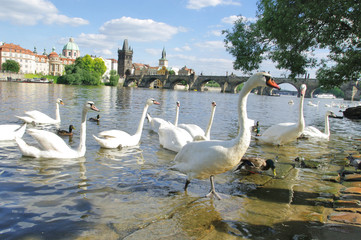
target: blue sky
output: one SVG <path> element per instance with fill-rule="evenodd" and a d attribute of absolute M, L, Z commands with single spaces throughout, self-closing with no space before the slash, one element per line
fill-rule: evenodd
<path fill-rule="evenodd" d="M 238 75 L 245 75 L 241 72 L 232 69 L 234 59 L 225 49 L 221 30 L 231 29 L 237 16 L 242 16 L 255 21 L 257 0 L 133 0 L 129 1 L 109 0 L 100 1 L 96 0 L 1 0 L 0 22 L 1 36 L 0 41 L 17 44 L 24 48 L 33 50 L 36 46 L 38 53 L 42 53 L 45 48 L 48 54 L 54 46 L 57 53 L 61 53 L 62 48 L 72 36 L 79 47 L 82 56 L 87 54 L 117 59 L 117 50 L 122 47 L 124 39 L 128 39 L 129 46 L 134 49 L 133 62 L 157 66 L 164 46 L 170 66 L 180 68 L 186 66 L 195 70 L 197 74 L 214 75 L 224 75 L 232 72 Z M 272 76 L 279 77 L 285 70 L 277 70 L 272 62 L 264 62 L 259 70 L 271 71 Z"/>

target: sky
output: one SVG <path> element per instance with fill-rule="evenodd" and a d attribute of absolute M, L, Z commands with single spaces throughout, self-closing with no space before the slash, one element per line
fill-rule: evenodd
<path fill-rule="evenodd" d="M 68 42 L 70 37 L 74 38 L 74 42 L 78 44 L 82 56 L 87 54 L 99 57 L 118 59 L 118 48 L 122 48 L 124 39 L 128 39 L 128 44 L 133 50 L 133 63 L 141 63 L 157 67 L 164 47 L 169 66 L 180 69 L 185 66 L 192 69 L 198 74 L 220 76 L 233 73 L 239 76 L 245 76 L 245 73 L 233 69 L 234 57 L 226 51 L 224 44 L 224 37 L 221 30 L 231 30 L 234 22 L 239 17 L 244 17 L 251 21 L 256 21 L 257 0 L 133 0 L 129 1 L 109 0 L 0 0 L 0 27 L 1 33 L 0 42 L 17 44 L 26 49 L 33 50 L 36 46 L 38 54 L 45 50 L 49 54 L 53 48 L 60 54 L 64 46 Z M 269 72 L 275 77 L 279 77 L 288 72 L 276 69 L 274 63 L 267 61 L 261 64 L 260 70 Z M 310 70 L 310 76 L 314 77 L 314 72 Z"/>

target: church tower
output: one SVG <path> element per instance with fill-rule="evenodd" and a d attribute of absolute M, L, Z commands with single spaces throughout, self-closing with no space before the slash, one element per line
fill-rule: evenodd
<path fill-rule="evenodd" d="M 118 49 L 118 73 L 120 77 L 124 77 L 130 75 L 132 71 L 132 64 L 133 50 L 129 47 L 128 46 L 128 41 L 129 40 L 125 39 L 123 44 L 123 48 L 122 49 Z"/>
<path fill-rule="evenodd" d="M 167 68 L 168 68 L 168 60 L 166 58 L 166 54 L 165 49 L 163 46 L 162 56 L 160 60 L 159 58 L 159 67 L 163 67 L 163 66 Z"/>

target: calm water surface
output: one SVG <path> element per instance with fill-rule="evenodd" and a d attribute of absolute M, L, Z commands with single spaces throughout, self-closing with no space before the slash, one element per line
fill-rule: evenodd
<path fill-rule="evenodd" d="M 215 92 L 193 92 L 112 87 L 93 87 L 0 82 L 0 124 L 21 123 L 15 116 L 24 116 L 24 111 L 37 109 L 55 118 L 55 100 L 60 96 L 66 105 L 60 107 L 61 120 L 60 129 L 67 129 L 72 123 L 76 128 L 73 138 L 63 137 L 75 149 L 79 143 L 81 109 L 85 100 L 92 100 L 100 110 L 100 124 L 87 121 L 87 151 L 84 158 L 72 160 L 62 159 L 35 159 L 22 156 L 14 142 L 0 142 L 0 239 L 7 239 L 219 239 L 333 239 L 344 237 L 345 231 L 339 231 L 337 226 L 328 227 L 321 215 L 328 208 L 314 205 L 307 199 L 326 197 L 339 191 L 339 184 L 321 180 L 322 175 L 337 172 L 343 164 L 348 151 L 354 150 L 355 141 L 351 138 L 361 138 L 360 122 L 343 119 L 330 119 L 331 137 L 329 142 L 312 142 L 304 140 L 280 147 L 259 145 L 253 138 L 246 155 L 274 158 L 278 156 L 276 167 L 279 177 L 272 179 L 270 173 L 246 175 L 230 171 L 215 177 L 216 189 L 225 196 L 220 202 L 202 197 L 209 192 L 209 180 L 193 180 L 186 195 L 183 191 L 185 176 L 171 169 L 175 154 L 160 147 L 157 134 L 150 131 L 149 124 L 145 123 L 139 148 L 118 149 L 110 150 L 100 148 L 92 136 L 103 130 L 120 129 L 132 134 L 136 131 L 146 99 L 153 97 L 162 104 L 158 106 L 152 106 L 147 110 L 152 116 L 174 121 L 176 100 L 181 102 L 179 123 L 195 123 L 205 129 L 210 115 L 212 101 L 216 101 L 217 107 L 211 134 L 211 139 L 228 140 L 237 135 L 237 106 L 238 94 L 227 94 Z M 249 118 L 260 121 L 261 132 L 271 125 L 280 122 L 297 122 L 299 98 L 286 96 L 278 97 L 259 96 L 250 94 L 247 105 Z M 324 130 L 324 113 L 330 109 L 342 116 L 337 107 L 325 107 L 326 103 L 355 104 L 341 100 L 320 99 L 319 107 L 312 107 L 306 104 L 311 99 L 305 99 L 304 113 L 306 124 Z M 323 167 L 316 169 L 292 168 L 296 156 L 321 162 Z M 36 144 L 29 134 L 25 134 L 23 138 L 29 143 Z M 56 126 L 35 126 L 54 131 Z M 89 112 L 88 117 L 95 117 L 97 112 Z M 287 104 L 292 99 L 295 105 Z"/>

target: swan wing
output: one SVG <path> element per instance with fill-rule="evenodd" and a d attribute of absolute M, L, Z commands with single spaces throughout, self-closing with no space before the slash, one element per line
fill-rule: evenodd
<path fill-rule="evenodd" d="M 33 129 L 29 129 L 28 132 L 41 146 L 43 150 L 54 151 L 63 152 L 72 151 L 72 149 L 65 143 L 63 139 L 54 133 L 43 130 Z"/>
<path fill-rule="evenodd" d="M 193 124 L 179 124 L 178 127 L 181 128 L 185 129 L 192 137 L 193 138 L 198 135 L 204 136 L 205 134 L 204 130 L 202 129 L 197 125 Z"/>
<path fill-rule="evenodd" d="M 272 144 L 279 145 L 287 143 L 297 139 L 301 134 L 302 132 L 298 131 L 298 125 L 295 123 L 281 123 L 272 126 L 265 131 L 258 139 L 262 142 Z"/>
<path fill-rule="evenodd" d="M 17 137 L 21 138 L 22 137 L 24 133 L 26 128 L 26 124 L 21 125 L 13 124 L 6 124 L 4 125 L 0 125 L 0 140 L 14 140 L 16 136 Z"/>
<path fill-rule="evenodd" d="M 305 137 L 313 138 L 317 138 L 328 139 L 329 137 L 330 136 L 322 132 L 316 128 L 312 126 L 307 126 L 302 133 Z"/>
<path fill-rule="evenodd" d="M 158 132 L 160 145 L 167 149 L 175 152 L 179 152 L 180 149 L 189 142 L 192 142 L 193 140 L 192 136 L 184 129 L 177 127 L 169 125 L 162 125 Z"/>
<path fill-rule="evenodd" d="M 52 122 L 56 121 L 56 120 L 41 112 L 36 110 L 32 110 L 34 111 L 26 111 L 25 113 L 32 118 L 33 118 L 33 121 L 40 123 L 45 123 Z"/>
<path fill-rule="evenodd" d="M 108 131 L 103 131 L 98 134 L 100 136 L 98 137 L 109 138 L 127 138 L 131 137 L 131 135 L 123 131 L 117 130 L 106 130 Z"/>

